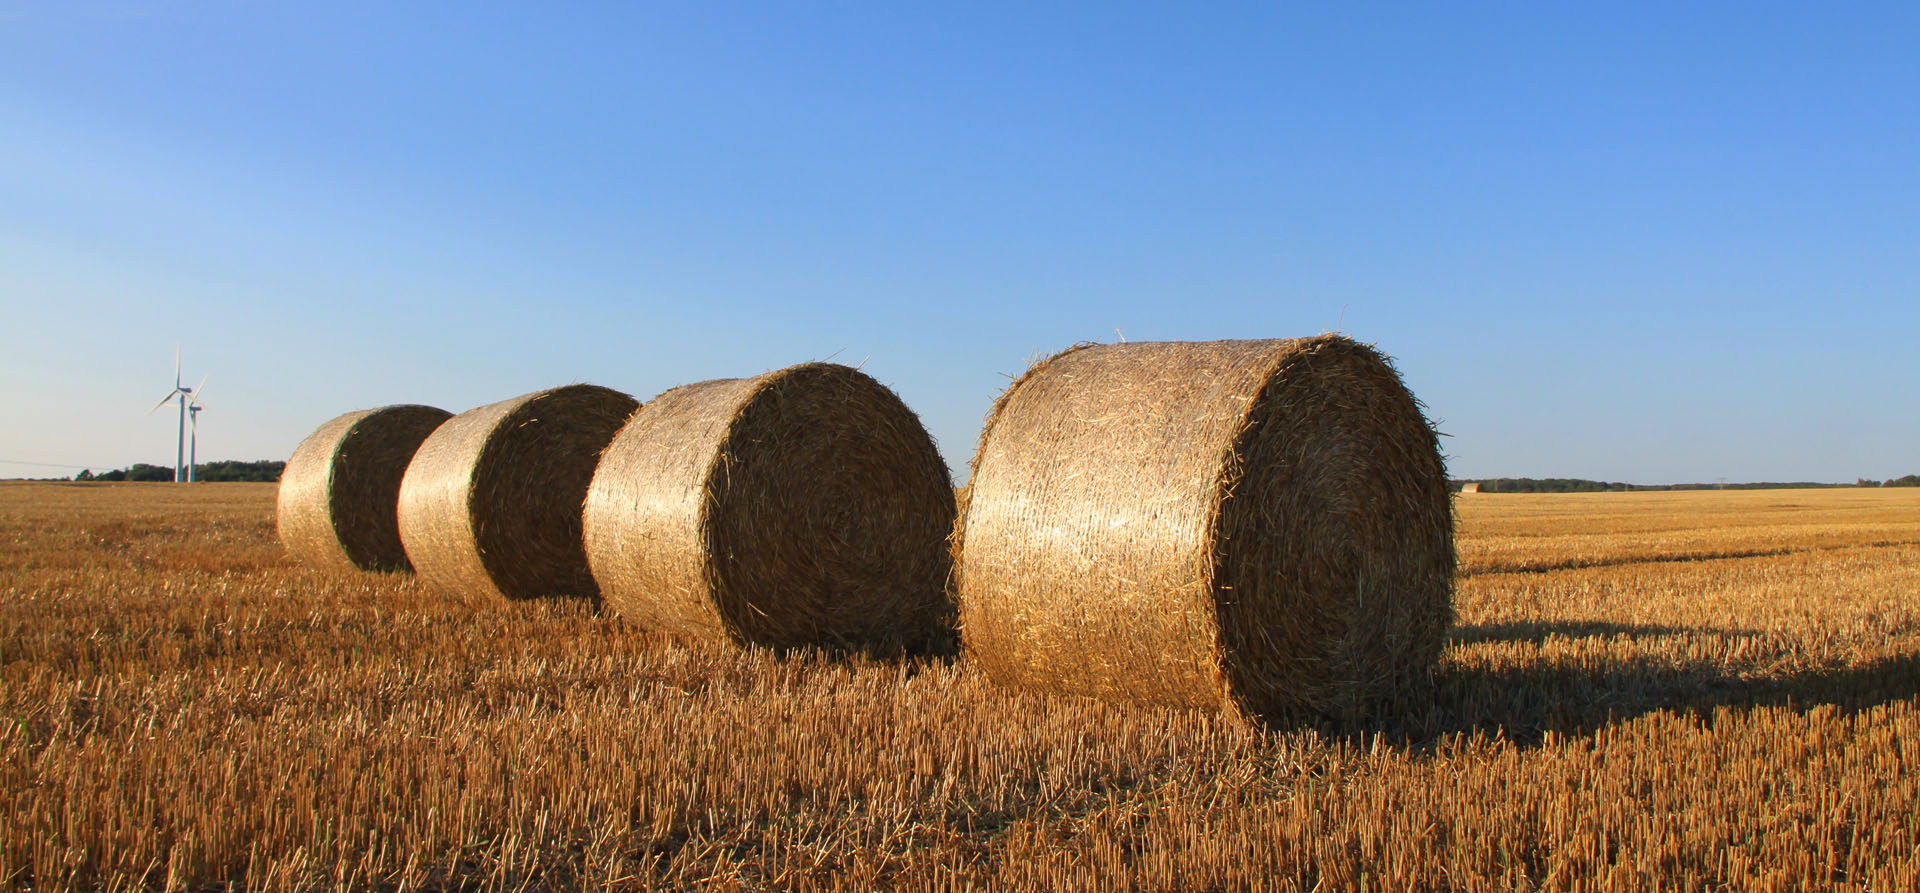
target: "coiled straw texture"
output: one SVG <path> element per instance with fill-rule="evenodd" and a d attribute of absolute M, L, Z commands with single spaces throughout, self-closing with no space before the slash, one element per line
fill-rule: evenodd
<path fill-rule="evenodd" d="M 951 563 L 947 547 L 955 510 L 950 475 L 919 419 L 887 387 L 846 366 L 815 362 L 748 378 L 707 381 L 669 390 L 646 405 L 608 446 L 586 502 L 585 547 L 607 605 L 640 624 L 690 639 L 896 652 L 953 647 L 953 606 L 944 588 Z"/>
<path fill-rule="evenodd" d="M 630 395 L 594 385 L 574 385 L 537 392 L 470 410 L 449 420 L 422 445 L 400 486 L 399 527 L 407 553 L 422 579 L 444 592 L 515 600 L 545 597 L 599 597 L 582 550 L 580 522 L 582 503 L 601 450 L 639 404 Z"/>
<path fill-rule="evenodd" d="M 1455 560 L 1450 499 L 1435 433 L 1384 355 L 1342 336 L 1293 340 L 1133 343 L 1075 348 L 1035 365 L 1000 398 L 979 446 L 956 544 L 956 586 L 966 647 L 992 677 L 1003 684 L 1144 703 L 1216 708 L 1269 720 L 1314 714 L 1354 719 L 1393 709 L 1421 686 L 1445 641 Z"/>
<path fill-rule="evenodd" d="M 327 422 L 301 442 L 285 466 L 277 489 L 276 514 L 278 536 L 291 557 L 312 566 L 342 570 L 411 571 L 398 529 L 397 504 L 402 477 L 419 446 L 452 414 L 432 406 L 398 405 L 346 413 Z"/>

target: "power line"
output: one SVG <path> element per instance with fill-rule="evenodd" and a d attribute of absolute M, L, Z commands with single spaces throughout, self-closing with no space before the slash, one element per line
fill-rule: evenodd
<path fill-rule="evenodd" d="M 22 460 L 0 459 L 0 464 L 21 465 L 58 468 L 66 468 L 86 470 L 97 467 L 112 467 L 108 464 L 82 465 L 59 463 L 51 463 Z"/>

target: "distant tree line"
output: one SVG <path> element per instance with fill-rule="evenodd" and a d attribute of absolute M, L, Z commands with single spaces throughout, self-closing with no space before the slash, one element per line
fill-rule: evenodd
<path fill-rule="evenodd" d="M 194 478 L 196 482 L 277 482 L 285 465 L 284 461 L 259 460 L 250 462 L 227 460 L 195 465 Z M 98 474 L 85 469 L 71 479 L 77 481 L 98 481 L 171 482 L 174 478 L 173 467 L 136 463 L 127 469 L 117 469 Z"/>
<path fill-rule="evenodd" d="M 72 478 L 76 481 L 130 481 L 143 482 L 172 481 L 174 476 L 173 468 L 150 465 L 145 463 L 136 463 L 128 469 L 115 469 L 96 475 L 89 469 L 83 470 Z"/>
<path fill-rule="evenodd" d="M 1882 482 L 1863 478 L 1857 480 L 1856 486 L 1865 487 L 1920 487 L 1920 475 L 1911 474 L 1899 478 L 1889 479 Z"/>
<path fill-rule="evenodd" d="M 1851 486 L 1871 487 L 1890 486 L 1920 486 L 1920 474 L 1879 482 L 1861 478 L 1854 485 L 1817 482 L 1681 483 L 1677 484 L 1645 485 L 1578 479 L 1543 479 L 1521 478 L 1461 479 L 1450 482 L 1455 490 L 1467 483 L 1477 483 L 1481 493 L 1553 493 L 1627 491 L 1667 491 L 1720 489 L 1739 490 L 1827 488 Z"/>
<path fill-rule="evenodd" d="M 1548 492 L 1559 493 L 1578 492 L 1621 491 L 1635 489 L 1631 484 L 1578 479 L 1496 478 L 1492 479 L 1468 479 L 1453 482 L 1455 490 L 1465 483 L 1479 483 L 1481 492 L 1519 493 Z"/>

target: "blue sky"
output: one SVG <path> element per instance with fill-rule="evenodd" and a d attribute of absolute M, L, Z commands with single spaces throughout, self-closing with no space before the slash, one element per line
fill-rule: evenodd
<path fill-rule="evenodd" d="M 1920 8 L 1909 4 L 1539 4 L 1141 5 L 274 3 L 0 2 L 0 398 L 0 460 L 116 466 L 172 462 L 173 418 L 141 415 L 169 386 L 175 342 L 184 342 L 188 383 L 208 374 L 201 458 L 284 458 L 318 423 L 345 410 L 402 401 L 462 409 L 554 384 L 589 380 L 648 397 L 673 385 L 826 358 L 861 364 L 919 411 L 954 466 L 964 465 L 990 400 L 1031 358 L 1084 341 L 1297 336 L 1338 328 L 1387 351 L 1440 425 L 1455 476 L 1574 476 L 1638 482 L 1887 478 L 1920 468 Z M 69 471 L 4 463 L 0 477 Z"/>

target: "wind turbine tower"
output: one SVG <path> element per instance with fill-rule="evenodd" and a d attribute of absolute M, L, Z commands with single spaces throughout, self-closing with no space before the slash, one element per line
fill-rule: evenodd
<path fill-rule="evenodd" d="M 207 376 L 203 376 L 202 382 L 194 388 L 187 405 L 187 411 L 189 415 L 188 438 L 188 456 L 186 468 L 186 478 L 188 482 L 194 482 L 197 462 L 197 418 L 199 413 L 206 408 L 199 398 L 204 389 Z"/>
<path fill-rule="evenodd" d="M 183 466 L 186 460 L 187 426 L 187 418 L 190 402 L 197 403 L 192 396 L 198 388 L 186 388 L 181 385 L 180 346 L 176 344 L 176 380 L 172 390 L 148 411 L 150 415 L 169 402 L 177 400 L 179 404 L 179 421 L 176 440 L 176 461 L 174 479 L 176 483 L 190 480 L 191 466 Z M 194 406 L 197 429 L 197 412 L 200 407 Z M 203 376 L 202 387 L 206 381 Z"/>

